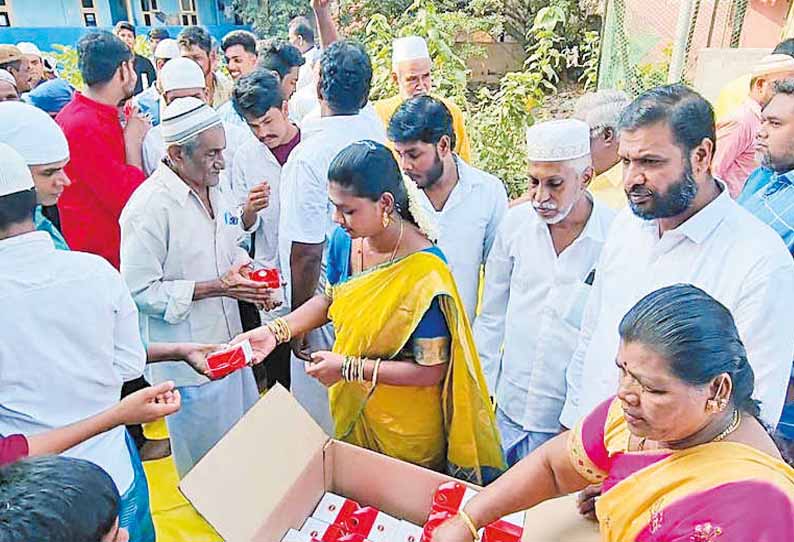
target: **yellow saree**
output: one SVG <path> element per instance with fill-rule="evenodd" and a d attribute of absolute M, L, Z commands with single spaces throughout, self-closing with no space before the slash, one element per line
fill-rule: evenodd
<path fill-rule="evenodd" d="M 329 389 L 329 400 L 337 438 L 387 455 L 480 484 L 490 481 L 505 468 L 498 432 L 471 331 L 451 273 L 445 263 L 437 256 L 427 252 L 417 252 L 393 263 L 368 270 L 329 289 L 333 301 L 328 312 L 336 331 L 335 353 L 388 360 L 398 356 L 434 299 L 438 297 L 450 334 L 450 362 L 443 384 L 432 387 L 399 387 L 380 384 L 373 390 L 370 383 L 340 382 Z"/>

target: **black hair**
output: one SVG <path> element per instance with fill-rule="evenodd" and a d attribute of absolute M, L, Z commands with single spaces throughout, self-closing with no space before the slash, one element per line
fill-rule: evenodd
<path fill-rule="evenodd" d="M 4 230 L 15 224 L 21 223 L 27 220 L 33 220 L 36 204 L 36 194 L 35 189 L 31 189 L 12 193 L 0 197 L 0 230 Z"/>
<path fill-rule="evenodd" d="M 320 77 L 321 81 L 320 90 L 322 98 L 336 114 L 348 114 L 357 113 L 367 102 L 371 86 L 373 73 L 371 61 L 363 46 L 355 42 L 344 40 L 334 43 L 322 53 Z"/>
<path fill-rule="evenodd" d="M 201 26 L 188 26 L 181 30 L 177 38 L 178 44 L 182 47 L 189 48 L 193 46 L 197 46 L 203 50 L 209 55 L 213 48 L 213 40 L 207 29 Z"/>
<path fill-rule="evenodd" d="M 229 48 L 236 45 L 241 45 L 246 52 L 253 54 L 257 54 L 257 43 L 256 36 L 251 32 L 243 30 L 236 30 L 230 32 L 223 37 L 221 44 L 221 48 L 224 52 Z"/>
<path fill-rule="evenodd" d="M 351 144 L 338 153 L 330 165 L 328 175 L 329 181 L 335 183 L 348 190 L 356 197 L 365 198 L 375 202 L 385 193 L 391 193 L 395 201 L 395 209 L 401 217 L 415 225 L 417 221 L 410 212 L 408 195 L 401 171 L 391 150 L 379 143 L 368 140 L 364 140 Z"/>
<path fill-rule="evenodd" d="M 5 542 L 97 542 L 111 532 L 119 515 L 121 497 L 111 477 L 98 466 L 86 460 L 65 457 L 53 456 L 28 459 L 10 464 L 0 469 L 0 541 Z"/>
<path fill-rule="evenodd" d="M 235 85 L 232 96 L 233 107 L 240 116 L 244 118 L 248 115 L 255 117 L 260 117 L 264 115 L 272 108 L 281 108 L 285 99 L 279 78 L 272 72 L 262 68 L 258 68 L 250 73 L 240 78 Z"/>
<path fill-rule="evenodd" d="M 772 54 L 785 54 L 789 56 L 794 57 L 794 38 L 789 38 L 782 41 L 776 46 L 772 52 Z"/>
<path fill-rule="evenodd" d="M 134 25 L 127 21 L 119 21 L 114 27 L 114 33 L 117 33 L 122 30 L 126 30 L 132 32 L 133 36 L 137 36 L 136 30 Z"/>
<path fill-rule="evenodd" d="M 713 108 L 709 102 L 698 93 L 684 85 L 673 84 L 656 87 L 645 92 L 635 99 L 622 113 L 619 124 L 620 131 L 631 131 L 665 121 L 671 130 L 675 141 L 686 156 L 706 138 L 710 139 L 716 148 L 716 134 Z"/>
<path fill-rule="evenodd" d="M 646 345 L 668 360 L 672 374 L 692 386 L 704 386 L 720 374 L 727 373 L 731 378 L 733 386 L 732 399 L 736 408 L 758 418 L 760 411 L 760 403 L 752 398 L 754 390 L 754 374 L 731 313 L 726 307 L 702 290 L 689 284 L 678 284 L 654 291 L 643 298 L 624 316 L 619 327 L 620 336 L 624 342 L 636 342 Z"/>
<path fill-rule="evenodd" d="M 169 39 L 170 35 L 169 31 L 165 28 L 157 27 L 150 30 L 148 35 L 150 39 Z"/>
<path fill-rule="evenodd" d="M 314 44 L 315 40 L 315 34 L 314 29 L 309 19 L 304 16 L 299 16 L 292 19 L 289 24 L 288 28 L 298 36 L 303 37 L 304 40 L 309 43 Z"/>
<path fill-rule="evenodd" d="M 112 33 L 100 30 L 90 32 L 79 39 L 77 43 L 78 61 L 78 66 L 85 84 L 89 86 L 107 83 L 113 78 L 120 65 L 124 62 L 129 61 L 133 58 L 133 54 L 124 42 Z"/>
<path fill-rule="evenodd" d="M 274 38 L 263 41 L 261 46 L 259 56 L 258 65 L 262 68 L 276 72 L 282 79 L 288 75 L 291 69 L 302 66 L 306 61 L 299 49 L 286 41 Z"/>
<path fill-rule="evenodd" d="M 418 141 L 433 144 L 437 144 L 443 136 L 448 136 L 451 141 L 451 146 L 454 150 L 456 143 L 456 137 L 451 113 L 444 103 L 437 99 L 429 96 L 418 96 L 407 100 L 400 105 L 391 118 L 388 127 L 388 136 L 390 140 L 402 143 Z"/>

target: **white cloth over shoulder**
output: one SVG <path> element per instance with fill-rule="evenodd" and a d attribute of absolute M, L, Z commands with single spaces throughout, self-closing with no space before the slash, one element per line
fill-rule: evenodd
<path fill-rule="evenodd" d="M 627 207 L 615 220 L 598 264 L 598 274 L 586 308 L 577 348 L 570 363 L 567 376 L 568 392 L 560 423 L 571 428 L 601 402 L 617 392 L 618 376 L 614 364 L 619 342 L 618 327 L 624 315 L 644 296 L 660 288 L 680 283 L 688 283 L 700 288 L 726 306 L 732 313 L 755 375 L 755 398 L 761 401 L 761 418 L 774 427 L 780 418 L 794 356 L 794 335 L 787 324 L 794 301 L 794 263 L 782 240 L 769 228 L 732 200 L 724 184 L 720 181 L 721 195 L 677 228 L 666 232 L 660 238 L 657 222 L 640 220 Z"/>

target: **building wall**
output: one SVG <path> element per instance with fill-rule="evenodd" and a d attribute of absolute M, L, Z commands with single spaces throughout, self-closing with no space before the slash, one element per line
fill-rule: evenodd
<path fill-rule="evenodd" d="M 219 9 L 217 0 L 197 0 L 196 5 L 199 23 L 203 25 L 219 25 L 233 23 L 233 21 L 227 21 L 224 17 L 223 12 Z M 166 15 L 168 20 L 167 25 L 177 25 L 181 24 L 181 20 L 180 16 L 181 12 L 179 0 L 158 0 L 158 9 Z M 143 12 L 139 1 L 134 1 L 133 4 L 134 17 L 138 25 L 144 25 Z M 231 2 L 232 0 L 222 1 L 221 3 Z"/>
<path fill-rule="evenodd" d="M 80 0 L 13 0 L 12 5 L 12 25 L 21 27 L 84 26 Z M 94 0 L 97 14 L 98 25 L 113 25 L 108 0 Z M 0 31 L 0 42 L 2 39 L 2 31 Z"/>

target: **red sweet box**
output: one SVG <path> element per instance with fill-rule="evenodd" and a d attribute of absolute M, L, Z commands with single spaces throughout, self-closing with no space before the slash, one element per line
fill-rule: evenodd
<path fill-rule="evenodd" d="M 342 497 L 332 493 L 326 492 L 313 513 L 312 517 L 328 524 L 344 525 L 344 522 L 350 518 L 352 514 L 362 507 L 356 501 Z"/>
<path fill-rule="evenodd" d="M 336 523 L 352 533 L 359 534 L 371 542 L 392 542 L 396 540 L 400 533 L 400 521 L 372 507 L 363 507 L 354 511 L 347 517 Z"/>
<path fill-rule="evenodd" d="M 253 350 L 248 339 L 234 346 L 212 353 L 207 356 L 207 364 L 209 371 L 209 377 L 214 380 L 219 379 L 237 370 L 248 366 L 254 360 Z"/>
<path fill-rule="evenodd" d="M 462 509 L 473 497 L 477 495 L 478 492 L 458 482 L 448 482 L 440 485 L 435 494 L 433 499 L 432 510 L 437 511 L 444 510 L 455 513 Z"/>
<path fill-rule="evenodd" d="M 257 282 L 266 284 L 269 289 L 273 290 L 271 297 L 272 301 L 283 303 L 282 281 L 279 270 L 274 268 L 264 268 L 252 271 L 249 275 L 250 280 Z"/>

